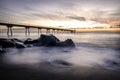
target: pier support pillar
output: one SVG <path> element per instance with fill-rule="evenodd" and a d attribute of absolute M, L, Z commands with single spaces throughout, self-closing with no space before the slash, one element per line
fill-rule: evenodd
<path fill-rule="evenodd" d="M 42 34 L 41 28 L 38 28 L 38 36 L 41 32 Z"/>
<path fill-rule="evenodd" d="M 50 33 L 50 29 L 46 29 L 46 32 L 47 34 Z"/>
<path fill-rule="evenodd" d="M 30 31 L 28 26 L 26 27 L 25 28 L 25 35 L 28 36 L 30 35 Z"/>
<path fill-rule="evenodd" d="M 12 27 L 11 25 L 7 25 L 7 36 L 13 36 Z"/>
<path fill-rule="evenodd" d="M 52 29 L 52 33 L 55 33 L 55 29 Z"/>

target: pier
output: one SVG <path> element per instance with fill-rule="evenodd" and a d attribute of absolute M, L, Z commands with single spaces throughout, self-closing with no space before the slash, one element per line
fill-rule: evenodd
<path fill-rule="evenodd" d="M 6 26 L 7 28 L 7 36 L 13 36 L 13 27 L 23 27 L 25 30 L 25 34 L 26 36 L 30 35 L 30 28 L 34 28 L 38 29 L 38 34 L 42 33 L 42 29 L 45 29 L 46 31 L 46 33 L 50 33 L 50 32 L 54 33 L 55 31 L 59 32 L 57 31 L 68 32 L 73 33 L 76 31 L 74 30 L 62 28 L 49 27 L 41 26 L 36 26 L 26 25 L 18 24 L 4 23 L 0 23 L 1 26 Z"/>

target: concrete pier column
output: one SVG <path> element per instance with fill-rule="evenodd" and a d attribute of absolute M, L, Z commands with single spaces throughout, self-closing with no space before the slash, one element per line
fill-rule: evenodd
<path fill-rule="evenodd" d="M 26 26 L 25 29 L 25 35 L 28 36 L 30 35 L 30 31 L 29 28 L 31 27 Z"/>
<path fill-rule="evenodd" d="M 55 33 L 55 29 L 52 29 L 52 33 Z"/>
<path fill-rule="evenodd" d="M 28 26 L 28 35 L 30 35 L 30 28 Z"/>
<path fill-rule="evenodd" d="M 38 28 L 38 36 L 41 32 L 42 34 L 41 28 Z"/>
<path fill-rule="evenodd" d="M 12 27 L 12 25 L 7 25 L 7 36 L 13 36 Z"/>
<path fill-rule="evenodd" d="M 57 29 L 57 33 L 59 33 L 59 29 Z"/>
<path fill-rule="evenodd" d="M 50 33 L 50 29 L 46 29 L 46 32 L 47 34 Z"/>

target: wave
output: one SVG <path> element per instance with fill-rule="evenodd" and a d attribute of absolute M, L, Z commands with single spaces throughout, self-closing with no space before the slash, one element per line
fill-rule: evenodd
<path fill-rule="evenodd" d="M 113 70 L 119 70 L 120 68 L 120 57 L 119 52 L 113 49 L 109 48 L 101 47 L 93 44 L 85 43 L 76 43 L 76 48 L 66 47 L 68 48 L 58 47 L 36 47 L 21 49 L 8 49 L 8 52 L 7 52 L 3 55 L 3 59 L 6 64 L 13 64 L 22 65 L 26 64 L 30 65 L 39 64 L 42 62 L 47 62 L 56 67 L 73 67 L 75 66 L 96 67 L 104 69 Z"/>

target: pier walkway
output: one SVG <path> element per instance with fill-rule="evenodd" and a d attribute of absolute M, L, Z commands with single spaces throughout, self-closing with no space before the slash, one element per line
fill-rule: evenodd
<path fill-rule="evenodd" d="M 63 31 L 74 33 L 76 31 L 74 30 L 62 28 L 49 27 L 41 26 L 36 26 L 26 25 L 18 24 L 4 23 L 0 23 L 1 26 L 6 26 L 7 28 L 7 34 L 8 36 L 12 36 L 13 34 L 13 27 L 21 27 L 25 28 L 25 33 L 26 37 L 28 35 L 30 35 L 30 28 L 34 28 L 38 29 L 38 34 L 42 32 L 42 29 L 45 29 L 46 31 L 46 33 L 50 33 L 50 31 L 54 32 L 55 31 L 61 31 L 65 32 Z"/>

